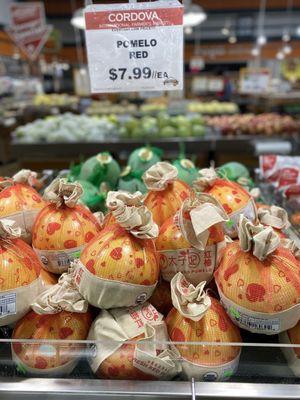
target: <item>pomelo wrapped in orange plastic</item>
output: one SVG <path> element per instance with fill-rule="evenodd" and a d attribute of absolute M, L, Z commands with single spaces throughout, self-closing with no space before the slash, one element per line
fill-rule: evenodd
<path fill-rule="evenodd" d="M 55 179 L 45 191 L 44 197 L 49 203 L 38 215 L 33 228 L 33 236 L 32 243 L 33 247 L 43 264 L 43 267 L 50 272 L 60 274 L 68 270 L 71 261 L 78 257 L 86 244 L 98 234 L 100 230 L 100 226 L 97 220 L 87 207 L 77 203 L 82 193 L 82 189 L 80 185 L 76 183 L 68 183 L 63 179 Z"/>
<path fill-rule="evenodd" d="M 79 291 L 88 302 L 98 308 L 106 309 L 117 307 L 133 306 L 145 302 L 152 294 L 158 281 L 159 269 L 153 238 L 158 237 L 158 226 L 153 222 L 151 213 L 142 203 L 142 195 L 139 191 L 134 194 L 119 192 L 109 192 L 107 198 L 107 207 L 111 211 L 116 222 L 103 229 L 84 249 L 79 260 L 76 260 L 77 268 L 76 281 Z"/>
<path fill-rule="evenodd" d="M 282 347 L 282 350 L 286 358 L 289 367 L 297 377 L 300 377 L 300 347 L 295 347 L 289 346 L 291 347 Z M 287 331 L 283 332 L 279 335 L 279 339 L 280 343 L 291 345 L 295 344 L 296 345 L 300 345 L 300 320 L 295 326 Z"/>
<path fill-rule="evenodd" d="M 22 370 L 32 375 L 61 376 L 72 372 L 80 358 L 80 352 L 84 352 L 84 345 L 73 343 L 68 343 L 64 344 L 63 341 L 80 340 L 85 340 L 88 334 L 92 321 L 92 317 L 91 313 L 88 309 L 88 304 L 80 295 L 74 286 L 72 274 L 65 273 L 60 278 L 57 284 L 39 296 L 32 305 L 33 310 L 24 316 L 18 323 L 13 332 L 12 338 L 21 340 L 12 344 L 12 353 L 13 359 Z M 31 339 L 32 343 L 24 343 L 21 339 Z M 57 343 L 47 343 L 47 340 L 55 340 L 60 341 Z M 42 344 L 37 342 L 43 340 Z"/>
<path fill-rule="evenodd" d="M 14 228 L 15 222 L 10 220 L 2 219 L 0 222 L 0 326 L 12 324 L 19 320 L 25 314 L 29 311 L 30 305 L 38 295 L 41 289 L 41 285 L 39 277 L 41 268 L 41 264 L 38 258 L 30 246 L 20 239 L 21 233 L 21 228 Z"/>
<path fill-rule="evenodd" d="M 165 380 L 170 379 L 177 375 L 180 371 L 180 364 L 177 360 L 179 355 L 175 348 L 167 343 L 169 340 L 165 323 L 162 321 L 163 317 L 149 302 L 142 305 L 129 308 L 120 308 L 108 310 L 102 310 L 93 323 L 87 340 L 97 341 L 94 356 L 89 360 L 92 370 L 99 378 L 120 379 L 148 380 L 161 379 Z"/>
<path fill-rule="evenodd" d="M 31 235 L 32 227 L 39 212 L 46 204 L 37 191 L 32 187 L 36 180 L 36 173 L 29 170 L 22 170 L 15 174 L 12 179 L 8 178 L 0 181 L 0 219 L 7 218 L 16 222 L 16 226 L 19 226 L 22 230 L 22 234 L 21 238 L 31 244 Z"/>
<path fill-rule="evenodd" d="M 156 241 L 156 248 L 159 254 L 159 260 L 162 277 L 169 282 L 177 272 L 182 272 L 187 279 L 193 284 L 196 285 L 204 280 L 209 281 L 212 277 L 220 256 L 222 248 L 226 245 L 224 234 L 224 222 L 228 221 L 228 216 L 222 208 L 218 201 L 208 194 L 203 193 L 184 201 L 179 211 L 162 225 L 158 239 Z"/>
<path fill-rule="evenodd" d="M 215 278 L 222 302 L 233 322 L 242 328 L 255 333 L 276 334 L 291 328 L 298 322 L 300 313 L 300 264 L 292 251 L 281 244 L 279 237 L 272 228 L 261 225 L 254 225 L 246 218 L 241 215 L 239 227 L 239 240 L 228 244 L 224 252 L 222 260 L 215 274 Z"/>
<path fill-rule="evenodd" d="M 204 290 L 205 282 L 200 283 L 195 288 L 180 272 L 174 276 L 171 282 L 171 287 L 172 299 L 174 307 L 167 316 L 166 321 L 168 331 L 171 341 L 184 343 L 181 345 L 177 343 L 176 346 L 181 356 L 182 371 L 185 378 L 199 380 L 225 380 L 234 374 L 238 366 L 240 353 L 240 346 L 222 346 L 222 342 L 226 343 L 231 342 L 241 343 L 241 337 L 238 328 L 233 324 L 220 303 L 214 298 L 208 295 Z M 220 345 L 202 345 L 202 342 L 220 342 Z M 186 342 L 194 342 L 198 344 L 184 344 Z"/>
<path fill-rule="evenodd" d="M 190 196 L 191 190 L 187 184 L 177 179 L 178 173 L 177 169 L 169 163 L 165 162 L 158 162 L 147 170 L 142 177 L 146 186 L 149 191 L 144 201 L 145 206 L 152 212 L 154 221 L 160 226 L 179 209 L 184 200 Z"/>
<path fill-rule="evenodd" d="M 286 234 L 282 231 L 290 227 L 288 215 L 285 209 L 274 205 L 268 206 L 265 205 L 258 208 L 257 213 L 259 223 L 266 226 L 271 226 L 279 236 L 281 238 L 286 238 Z"/>
<path fill-rule="evenodd" d="M 208 193 L 217 199 L 228 215 L 230 219 L 225 226 L 226 232 L 229 236 L 233 238 L 237 237 L 237 229 L 240 215 L 242 214 L 254 222 L 256 221 L 257 213 L 255 202 L 252 196 L 240 185 L 234 182 L 219 178 L 216 172 L 213 168 L 199 170 L 200 177 L 194 182 L 194 186 L 197 191 Z"/>

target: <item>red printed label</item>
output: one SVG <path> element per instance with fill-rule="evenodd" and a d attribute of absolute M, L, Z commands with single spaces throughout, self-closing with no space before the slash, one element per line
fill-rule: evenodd
<path fill-rule="evenodd" d="M 146 323 L 156 321 L 158 321 L 159 317 L 159 315 L 157 311 L 151 304 L 147 304 L 139 309 L 136 308 L 138 307 L 130 308 L 129 311 L 130 316 L 134 322 L 137 326 L 139 328 L 143 327 Z"/>
<path fill-rule="evenodd" d="M 285 192 L 286 197 L 288 198 L 292 196 L 299 196 L 300 194 L 300 185 L 292 185 L 288 187 Z"/>
<path fill-rule="evenodd" d="M 274 168 L 275 164 L 276 164 L 277 156 L 275 155 L 266 155 L 268 156 L 263 156 L 262 166 L 263 170 L 264 174 L 265 173 L 273 168 Z"/>
<path fill-rule="evenodd" d="M 111 29 L 142 28 L 157 26 L 165 26 L 182 25 L 183 21 L 183 8 L 160 8 L 158 9 L 129 10 L 90 12 L 85 13 L 86 25 L 87 30 Z"/>
<path fill-rule="evenodd" d="M 217 249 L 216 245 L 206 247 L 205 251 L 200 251 L 194 248 L 170 251 L 161 251 L 160 254 L 160 262 L 159 260 L 162 275 L 165 280 L 170 281 L 177 272 L 182 272 L 187 279 L 192 283 L 197 284 L 203 280 L 210 280 L 216 266 Z"/>
<path fill-rule="evenodd" d="M 279 184 L 279 188 L 293 184 L 296 184 L 298 179 L 299 173 L 299 169 L 297 168 L 284 168 L 280 171 Z"/>
<path fill-rule="evenodd" d="M 10 9 L 11 17 L 11 25 L 19 25 L 37 23 L 44 24 L 45 22 L 43 4 L 40 2 L 36 2 L 34 3 L 32 2 L 27 4 L 12 4 Z"/>
<path fill-rule="evenodd" d="M 78 287 L 80 285 L 83 273 L 84 272 L 82 268 L 81 268 L 77 270 L 75 276 L 75 281 Z"/>

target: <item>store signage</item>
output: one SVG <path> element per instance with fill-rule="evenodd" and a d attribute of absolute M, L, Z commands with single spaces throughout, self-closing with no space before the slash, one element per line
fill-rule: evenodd
<path fill-rule="evenodd" d="M 173 90 L 182 90 L 183 86 L 183 7 L 178 0 L 160 0 L 153 3 L 141 3 L 98 5 L 91 5 L 85 8 L 86 34 L 86 42 L 92 93 Z"/>
<path fill-rule="evenodd" d="M 11 24 L 6 31 L 19 48 L 22 50 L 29 59 L 34 60 L 37 58 L 48 38 L 52 29 L 52 25 L 46 25 L 44 6 L 43 2 L 30 2 L 26 3 L 12 3 L 10 9 Z"/>
<path fill-rule="evenodd" d="M 258 94 L 265 93 L 269 90 L 270 86 L 271 74 L 270 70 L 266 68 L 250 69 L 246 68 L 241 70 L 240 77 L 240 93 L 247 94 Z"/>
<path fill-rule="evenodd" d="M 204 69 L 205 66 L 205 62 L 203 58 L 198 56 L 194 56 L 190 61 L 190 68 L 191 72 L 196 73 Z"/>

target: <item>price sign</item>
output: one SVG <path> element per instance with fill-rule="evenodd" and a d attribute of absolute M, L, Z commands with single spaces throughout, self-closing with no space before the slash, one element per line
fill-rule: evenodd
<path fill-rule="evenodd" d="M 86 34 L 86 41 L 92 93 L 137 91 L 178 90 L 183 89 L 183 6 L 176 0 L 161 0 L 151 3 L 140 3 L 101 5 L 91 5 L 85 8 Z"/>
<path fill-rule="evenodd" d="M 10 37 L 14 40 L 17 45 L 26 55 L 30 60 L 35 60 L 38 56 L 46 42 L 52 30 L 52 25 L 46 25 L 44 6 L 43 2 L 29 2 L 27 3 L 12 3 L 10 9 L 11 24 L 6 30 Z"/>
<path fill-rule="evenodd" d="M 258 94 L 267 92 L 269 90 L 270 84 L 271 75 L 270 70 L 265 68 L 253 69 L 248 69 L 246 68 L 241 70 L 240 77 L 240 92 L 245 94 L 250 93 Z"/>

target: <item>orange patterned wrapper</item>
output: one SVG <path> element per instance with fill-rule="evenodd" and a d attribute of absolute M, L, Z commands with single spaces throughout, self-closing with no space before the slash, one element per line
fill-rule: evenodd
<path fill-rule="evenodd" d="M 21 319 L 14 329 L 12 339 L 20 339 L 20 341 L 12 344 L 13 360 L 30 374 L 60 375 L 66 373 L 70 373 L 75 366 L 79 359 L 78 355 L 84 350 L 83 345 L 68 343 L 67 341 L 74 340 L 85 340 L 92 322 L 92 317 L 90 312 L 82 313 L 73 313 L 62 311 L 56 314 L 48 314 L 39 315 L 32 310 Z M 22 343 L 21 339 L 42 340 L 57 340 L 61 341 L 66 340 L 66 345 L 61 343 L 55 344 L 45 342 L 28 344 Z"/>
<path fill-rule="evenodd" d="M 196 285 L 203 280 L 209 280 L 212 278 L 218 256 L 218 245 L 220 245 L 220 250 L 224 241 L 224 235 L 223 224 L 220 223 L 208 228 L 209 234 L 205 251 L 200 251 L 194 248 L 184 237 L 176 221 L 176 216 L 168 219 L 161 227 L 159 236 L 156 241 L 156 248 L 159 253 L 159 260 L 162 276 L 169 282 L 178 271 L 183 272 L 187 279 Z"/>
<path fill-rule="evenodd" d="M 212 186 L 205 189 L 205 192 L 211 195 L 218 200 L 230 218 L 231 222 L 226 225 L 226 232 L 229 236 L 233 237 L 237 237 L 237 227 L 240 214 L 243 214 L 252 221 L 256 221 L 256 209 L 254 200 L 251 196 L 243 187 L 238 184 L 234 182 L 228 181 L 224 179 L 217 178 Z"/>
<path fill-rule="evenodd" d="M 237 183 L 218 178 L 215 180 L 214 185 L 210 188 L 205 191 L 213 196 L 220 202 L 224 209 L 229 215 L 238 211 L 245 207 L 248 203 L 251 198 L 250 194 L 243 188 Z"/>
<path fill-rule="evenodd" d="M 300 301 L 300 267 L 299 262 L 288 249 L 279 246 L 273 253 L 268 255 L 265 260 L 261 261 L 250 252 L 246 252 L 241 249 L 239 242 L 235 242 L 228 244 L 219 267 L 215 273 L 215 277 L 221 298 L 227 302 L 227 309 L 232 319 L 240 326 L 253 332 L 272 334 L 278 333 L 290 325 L 293 326 L 297 321 L 297 316 L 293 317 L 297 312 Z"/>
<path fill-rule="evenodd" d="M 115 224 L 102 231 L 83 251 L 80 257 L 80 261 L 84 264 L 91 274 L 105 279 L 109 279 L 129 283 L 141 285 L 151 285 L 157 282 L 158 276 L 158 270 L 154 244 L 152 240 L 142 240 L 136 238 L 123 228 Z"/>
<path fill-rule="evenodd" d="M 50 204 L 43 209 L 39 214 L 34 225 L 32 242 L 33 246 L 44 265 L 44 268 L 54 273 L 61 273 L 67 270 L 73 258 L 78 258 L 78 254 L 85 245 L 98 234 L 100 230 L 100 226 L 97 220 L 91 212 L 85 206 L 77 205 L 72 208 L 64 205 L 57 208 L 54 204 Z"/>
<path fill-rule="evenodd" d="M 174 306 L 166 318 L 166 323 L 171 342 L 173 341 L 181 356 L 183 375 L 189 379 L 192 377 L 202 380 L 223 380 L 227 379 L 234 373 L 237 368 L 239 360 L 240 350 L 240 346 L 222 346 L 222 343 L 241 342 L 241 337 L 238 329 L 232 322 L 219 302 L 204 291 L 205 281 L 196 286 L 192 285 L 189 281 L 184 278 L 183 274 L 179 273 L 174 276 L 171 282 L 172 300 Z M 212 343 L 218 342 L 221 344 L 202 345 L 203 342 Z"/>
<path fill-rule="evenodd" d="M 76 271 L 75 282 L 82 296 L 91 304 L 99 308 L 106 309 L 117 307 L 133 306 L 145 302 L 152 294 L 158 281 L 159 267 L 153 238 L 158 236 L 158 227 L 153 221 L 151 212 L 142 204 L 142 195 L 139 191 L 133 194 L 122 191 L 117 192 L 109 192 L 107 198 L 107 206 L 111 211 L 116 223 L 110 224 L 102 230 L 100 234 L 85 247 L 76 265 Z M 113 291 L 114 296 L 110 296 Z"/>
<path fill-rule="evenodd" d="M 191 190 L 187 184 L 179 180 L 177 180 L 167 185 L 167 188 L 161 191 L 150 191 L 147 195 L 145 199 L 144 203 L 149 209 L 152 212 L 154 221 L 158 224 L 159 227 L 170 217 L 174 215 L 178 210 L 186 198 L 187 199 L 191 194 Z"/>
<path fill-rule="evenodd" d="M 11 184 L 6 187 L 0 187 L 0 219 L 4 218 L 8 218 L 15 221 L 17 225 L 23 229 L 22 236 L 25 239 L 30 242 L 32 226 L 39 211 L 45 206 L 45 202 L 35 189 L 26 184 L 18 183 L 14 183 L 11 180 Z"/>
<path fill-rule="evenodd" d="M 149 191 L 145 198 L 144 203 L 148 209 L 152 212 L 154 221 L 156 222 L 159 227 L 170 217 L 174 215 L 181 206 L 184 201 L 190 196 L 192 192 L 190 187 L 185 183 L 177 179 L 178 173 L 177 169 L 169 163 L 165 162 L 158 162 L 148 169 L 144 174 L 142 178 L 146 186 Z"/>
<path fill-rule="evenodd" d="M 109 379 L 116 379 L 123 380 L 121 379 L 132 380 L 153 380 L 153 376 L 145 373 L 134 366 L 133 363 L 134 355 L 136 346 L 133 342 L 144 338 L 144 334 L 142 334 L 129 341 L 131 343 L 125 343 L 110 356 L 106 359 L 101 364 L 96 372 L 96 376 L 100 378 Z"/>
<path fill-rule="evenodd" d="M 30 308 L 31 303 L 39 293 L 40 289 L 40 282 L 39 277 L 41 268 L 41 264 L 31 247 L 22 240 L 17 239 L 0 239 L 0 316 L 0 326 L 14 323 L 22 317 Z"/>
<path fill-rule="evenodd" d="M 166 379 L 171 378 L 176 375 L 181 368 L 177 361 L 179 353 L 169 346 L 169 340 L 166 326 L 163 320 L 163 316 L 149 303 L 142 304 L 144 305 L 127 308 L 120 308 L 108 310 L 102 310 L 93 323 L 89 333 L 88 340 L 95 341 L 95 352 L 89 360 L 91 368 L 99 378 L 126 379 L 139 379 L 143 380 L 156 379 Z"/>
<path fill-rule="evenodd" d="M 224 234 L 224 222 L 228 221 L 228 216 L 217 201 L 210 195 L 202 193 L 192 198 L 186 200 L 174 217 L 169 218 L 161 227 L 159 236 L 156 242 L 156 246 L 160 259 L 160 265 L 162 276 L 165 280 L 170 281 L 177 272 L 182 272 L 189 282 L 196 285 L 203 281 L 209 281 L 212 277 L 221 253 L 222 248 L 226 245 Z"/>
<path fill-rule="evenodd" d="M 201 346 L 201 342 L 241 342 L 240 334 L 238 329 L 232 322 L 219 302 L 215 299 L 211 297 L 211 307 L 200 321 L 194 321 L 182 316 L 179 311 L 173 308 L 167 317 L 166 322 L 170 338 L 173 342 L 199 342 L 200 345 L 187 345 L 176 344 L 177 348 L 184 359 L 198 365 L 205 366 L 217 366 L 231 362 L 239 355 L 240 349 L 238 346 L 220 346 L 214 345 Z"/>
<path fill-rule="evenodd" d="M 109 296 L 111 302 L 116 301 L 113 307 L 123 306 L 122 302 L 126 302 L 126 296 L 125 292 L 126 288 L 133 294 L 133 303 L 123 305 L 129 306 L 146 300 L 152 293 L 158 280 L 159 270 L 158 262 L 153 240 L 147 239 L 139 239 L 135 237 L 129 232 L 117 224 L 113 224 L 104 229 L 100 234 L 85 247 L 80 257 L 81 267 L 77 273 L 76 281 L 79 287 L 79 290 L 88 301 L 93 305 L 100 308 L 112 308 L 105 306 L 105 301 L 101 298 L 87 298 L 88 294 L 82 293 L 81 289 L 84 291 L 89 289 L 85 285 L 81 283 L 83 273 L 88 274 L 89 282 L 92 285 L 109 285 L 109 282 L 127 284 L 127 286 L 117 286 L 119 292 Z M 122 294 L 122 287 L 124 291 Z M 99 278 L 102 280 L 100 283 Z"/>

